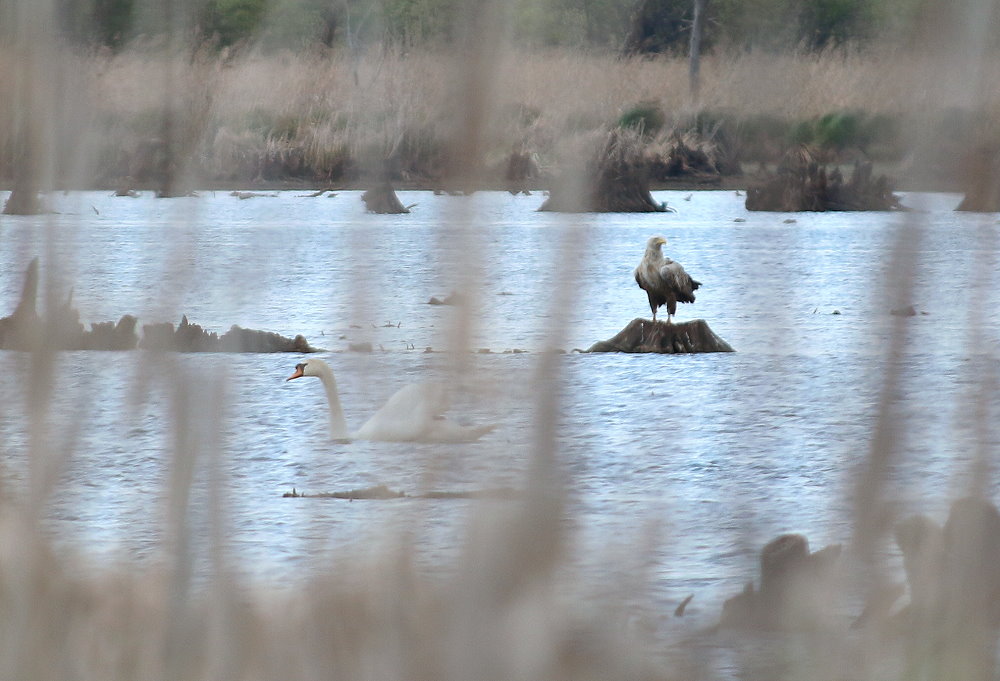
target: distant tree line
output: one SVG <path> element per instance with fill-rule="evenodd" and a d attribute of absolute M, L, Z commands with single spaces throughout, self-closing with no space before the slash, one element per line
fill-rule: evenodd
<path fill-rule="evenodd" d="M 976 24 L 994 36 L 992 47 L 1000 46 L 997 30 L 1000 26 L 1000 0 L 825 0 L 707 0 L 708 16 L 707 27 L 703 41 L 703 50 L 723 49 L 779 51 L 791 49 L 815 51 L 846 46 L 865 47 L 874 44 L 887 44 L 932 49 L 951 46 L 968 34 L 969 24 Z M 632 53 L 684 53 L 688 48 L 694 0 L 639 0 L 636 4 L 624 43 L 624 51 Z"/>
<path fill-rule="evenodd" d="M 223 47 L 251 42 L 264 48 L 352 47 L 374 43 L 390 43 L 403 47 L 445 47 L 456 43 L 469 10 L 484 0 L 55 0 L 62 34 L 78 45 L 118 49 L 137 39 L 155 40 L 170 30 L 195 44 Z M 820 50 L 848 45 L 863 46 L 887 41 L 905 45 L 944 46 L 966 32 L 970 21 L 1000 37 L 1000 0 L 954 3 L 950 0 L 708 0 L 703 52 L 718 49 L 786 50 L 791 49 Z M 689 43 L 693 0 L 504 0 L 507 23 L 502 28 L 515 43 L 534 47 L 574 47 L 636 53 L 684 53 Z M 33 0 L 0 0 L 0 18 L 6 5 Z"/>

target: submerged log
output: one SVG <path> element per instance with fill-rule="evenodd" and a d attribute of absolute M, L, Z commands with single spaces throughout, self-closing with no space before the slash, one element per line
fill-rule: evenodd
<path fill-rule="evenodd" d="M 669 354 L 724 352 L 734 352 L 733 348 L 713 332 L 705 320 L 698 319 L 680 323 L 654 322 L 648 319 L 636 318 L 613 338 L 595 343 L 586 352 L 662 353 Z"/>
<path fill-rule="evenodd" d="M 397 214 L 410 213 L 409 208 L 404 206 L 399 200 L 394 190 L 389 182 L 386 181 L 379 184 L 375 187 L 364 192 L 361 198 L 369 212 L 380 214 Z"/>
<path fill-rule="evenodd" d="M 803 147 L 786 155 L 776 174 L 748 188 L 746 193 L 745 208 L 752 211 L 795 212 L 808 211 L 886 211 L 903 209 L 898 197 L 893 194 L 892 183 L 883 175 L 873 176 L 872 164 L 868 162 L 856 162 L 849 179 L 845 181 L 839 167 L 829 171 L 817 161 L 815 155 L 807 148 Z"/>
<path fill-rule="evenodd" d="M 405 492 L 392 490 L 387 485 L 377 485 L 370 487 L 344 491 L 309 493 L 299 493 L 293 488 L 292 492 L 282 494 L 283 498 L 329 498 L 353 500 L 381 500 L 407 498 L 412 499 L 431 499 L 436 500 L 459 499 L 515 499 L 520 493 L 516 490 L 506 487 L 453 491 L 433 491 L 417 494 L 409 494 Z"/>

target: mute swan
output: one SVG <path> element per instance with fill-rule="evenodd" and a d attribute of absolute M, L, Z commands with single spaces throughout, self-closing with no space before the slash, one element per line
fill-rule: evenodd
<path fill-rule="evenodd" d="M 354 434 L 348 433 L 332 369 L 325 361 L 313 358 L 296 365 L 294 373 L 286 381 L 308 376 L 317 377 L 322 381 L 328 400 L 331 438 L 344 441 L 356 439 L 401 442 L 426 442 L 453 443 L 472 442 L 496 428 L 494 424 L 479 426 L 464 426 L 447 420 L 441 415 L 447 410 L 448 400 L 444 386 L 426 383 L 407 385 L 391 396 L 384 406 L 380 409 Z"/>

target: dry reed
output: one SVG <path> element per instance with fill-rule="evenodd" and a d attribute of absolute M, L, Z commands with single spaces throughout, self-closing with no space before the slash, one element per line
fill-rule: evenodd
<path fill-rule="evenodd" d="M 563 484 L 558 465 L 559 365 L 553 353 L 540 355 L 537 372 L 537 420 L 527 498 L 492 518 L 471 517 L 467 537 L 447 579 L 433 579 L 416 565 L 405 535 L 373 558 L 334 557 L 326 574 L 287 592 L 241 584 L 225 549 L 226 495 L 209 495 L 197 506 L 198 478 L 219 483 L 221 378 L 191 376 L 171 357 L 153 356 L 141 383 L 163 381 L 171 396 L 163 418 L 173 429 L 172 460 L 161 496 L 162 556 L 145 575 L 132 574 L 128 563 L 89 566 L 87 556 L 56 554 L 43 524 L 45 505 L 73 445 L 51 434 L 53 394 L 59 384 L 51 352 L 43 346 L 31 354 L 32 374 L 25 390 L 33 462 L 27 495 L 5 488 L 0 540 L 0 677 L 21 681 L 68 680 L 322 679 L 441 681 L 664 679 L 686 676 L 654 654 L 624 605 L 611 605 L 568 576 L 569 530 L 562 521 Z M 253 55 L 227 61 L 203 56 L 173 64 L 178 81 L 166 92 L 150 86 L 164 70 L 163 57 L 130 52 L 80 60 L 80 138 L 112 135 L 110 149 L 91 153 L 94 158 L 119 159 L 118 174 L 131 174 L 138 150 L 159 134 L 164 98 L 175 99 L 173 110 L 183 119 L 192 101 L 198 113 L 183 127 L 211 175 L 222 176 L 267 160 L 327 167 L 338 153 L 375 163 L 416 137 L 430 145 L 451 143 L 466 93 L 454 60 L 435 54 L 367 53 L 358 61 L 339 56 Z M 658 101 L 674 120 L 689 116 L 695 107 L 686 97 L 686 65 L 677 60 L 623 60 L 567 53 L 520 55 L 509 53 L 492 73 L 490 112 L 472 126 L 485 157 L 522 143 L 553 159 L 560 148 L 607 125 L 639 101 Z M 909 54 L 711 57 L 702 63 L 702 100 L 698 106 L 750 115 L 805 117 L 848 108 L 897 115 L 934 113 L 962 98 L 936 97 L 926 85 L 936 71 Z M 873 478 L 858 496 L 859 537 L 884 533 L 882 470 L 893 455 L 889 438 L 894 417 L 887 398 L 870 454 Z M 943 679 L 960 668 L 973 678 L 988 678 L 993 666 L 976 651 L 955 663 L 918 668 L 922 678 Z M 0 87 L 4 123 L 27 113 L 3 78 Z M 553 296 L 553 308 L 566 314 L 575 277 L 568 276 Z M 471 309 L 453 331 L 456 350 L 468 345 Z M 816 663 L 791 667 L 803 679 L 831 677 Z M 935 640 L 944 658 L 965 649 L 951 635 Z M 1000 103 L 1000 87 L 976 105 L 992 112 Z M 901 352 L 906 328 L 900 322 L 891 352 Z M 91 166 L 81 163 L 67 184 L 79 184 Z M 829 633 L 824 641 L 840 651 L 845 634 Z M 875 677 L 882 668 L 872 663 L 860 676 Z M 987 64 L 993 80 L 1000 80 L 999 62 Z M 893 373 L 886 377 L 887 395 L 897 386 Z M 903 275 L 888 290 L 909 284 Z M 931 634 L 921 627 L 911 642 Z"/>
<path fill-rule="evenodd" d="M 260 180 L 345 181 L 358 172 L 380 170 L 379 164 L 396 157 L 402 179 L 427 183 L 440 174 L 454 149 L 450 137 L 462 108 L 461 62 L 443 53 L 371 50 L 357 56 L 336 52 L 324 55 L 287 53 L 220 56 L 210 53 L 174 59 L 136 48 L 117 55 L 81 56 L 64 54 L 63 62 L 73 65 L 64 82 L 78 126 L 58 140 L 60 148 L 72 147 L 76 139 L 94 146 L 89 168 L 79 168 L 63 184 L 114 186 L 128 176 L 149 184 L 165 106 L 161 75 L 169 62 L 178 82 L 169 97 L 184 139 L 193 146 L 186 152 L 203 182 L 245 185 Z M 904 127 L 925 129 L 930 121 L 961 129 L 978 141 L 995 141 L 1000 123 L 1000 55 L 985 58 L 979 77 L 982 87 L 973 94 L 938 59 L 902 51 L 856 53 L 711 55 L 703 59 L 701 97 L 695 105 L 687 93 L 687 66 L 683 59 L 643 59 L 560 51 L 526 53 L 507 50 L 489 74 L 497 94 L 483 123 L 484 162 L 495 169 L 514 148 L 534 152 L 543 167 L 551 167 L 576 136 L 606 129 L 641 102 L 658 106 L 667 118 L 659 140 L 661 147 L 675 130 L 687 131 L 696 112 L 707 112 L 739 122 L 767 118 L 789 125 L 833 112 L 855 111 L 890 117 Z M 18 101 L 12 79 L 0 77 L 0 130 L 11 131 Z M 12 177 L 12 160 L 4 157 L 3 176 Z M 948 118 L 963 107 L 971 113 L 961 120 Z M 7 53 L 0 60 L 12 64 L 16 56 Z"/>

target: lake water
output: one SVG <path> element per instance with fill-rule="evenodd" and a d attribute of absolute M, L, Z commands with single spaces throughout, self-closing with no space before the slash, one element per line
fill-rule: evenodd
<path fill-rule="evenodd" d="M 39 256 L 45 285 L 61 301 L 70 287 L 83 322 L 116 320 L 128 312 L 147 322 L 188 320 L 222 333 L 232 324 L 308 337 L 335 369 L 349 425 L 357 428 L 396 388 L 450 371 L 450 348 L 457 308 L 426 304 L 458 290 L 474 303 L 467 346 L 493 351 L 463 355 L 453 416 L 464 423 L 498 422 L 501 427 L 475 444 L 444 446 L 329 441 L 323 388 L 314 379 L 285 383 L 300 356 L 281 354 L 62 353 L 54 359 L 54 393 L 40 419 L 46 448 L 68 454 L 46 511 L 56 540 L 97 559 L 152 560 L 162 545 L 173 451 L 196 451 L 194 525 L 211 516 L 196 509 L 224 497 L 227 547 L 249 580 L 292 585 L 323 566 L 330 553 L 369 555 L 407 530 L 433 567 L 459 551 L 474 502 L 458 500 L 347 501 L 281 498 L 284 492 L 340 491 L 381 484 L 410 493 L 522 485 L 531 455 L 538 394 L 559 394 L 558 453 L 568 492 L 574 551 L 583 572 L 600 580 L 645 570 L 654 594 L 646 606 L 669 613 L 686 594 L 696 593 L 688 615 L 701 625 L 716 621 L 722 600 L 755 576 L 761 544 L 783 531 L 804 532 L 814 546 L 851 541 L 852 489 L 870 449 L 887 372 L 898 367 L 899 379 L 887 401 L 895 421 L 888 492 L 902 511 L 919 510 L 941 519 L 950 500 L 963 492 L 976 451 L 997 445 L 995 382 L 1000 315 L 997 297 L 996 216 L 955 214 L 956 194 L 908 195 L 914 213 L 777 214 L 747 212 L 735 192 L 655 192 L 678 211 L 664 214 L 562 215 L 536 212 L 543 197 L 484 192 L 466 198 L 400 191 L 413 213 L 394 217 L 366 214 L 357 191 L 312 199 L 293 191 L 244 201 L 223 192 L 182 199 L 116 198 L 100 192 L 52 196 L 58 215 L 0 218 L 0 317 L 14 310 L 28 261 Z M 587 348 L 650 310 L 632 275 L 648 236 L 666 235 L 666 251 L 703 283 L 696 304 L 680 306 L 678 319 L 702 318 L 738 352 L 690 356 L 566 354 L 558 358 L 558 380 L 540 385 L 534 380 L 544 348 Z M 0 351 L 0 450 L 5 493 L 24 495 L 32 478 L 27 387 L 33 366 L 29 354 Z M 908 262 L 915 264 L 913 288 L 900 298 L 892 284 Z M 904 332 L 901 356 L 888 359 L 894 328 Z M 899 319 L 890 310 L 910 303 L 924 315 Z M 354 342 L 372 343 L 373 353 L 346 352 Z M 573 293 L 559 305 L 562 285 Z"/>

